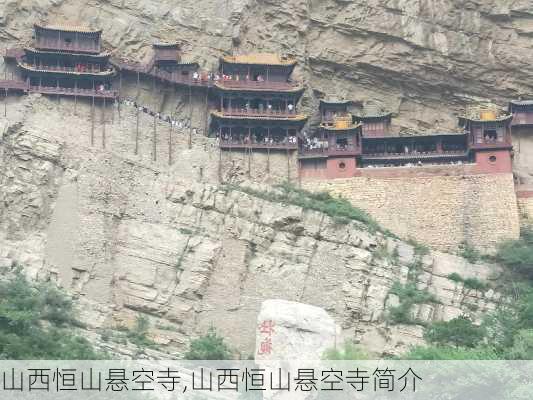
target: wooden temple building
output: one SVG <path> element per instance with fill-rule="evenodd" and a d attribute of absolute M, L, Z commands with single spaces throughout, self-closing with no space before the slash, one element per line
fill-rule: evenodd
<path fill-rule="evenodd" d="M 348 107 L 352 102 L 344 100 L 329 99 L 320 101 L 319 107 L 321 116 L 321 121 L 317 135 L 310 137 L 306 135 L 300 138 L 300 150 L 299 157 L 300 169 L 304 176 L 307 171 L 313 171 L 312 174 L 320 170 L 324 178 L 342 177 L 353 176 L 357 167 L 357 161 L 361 154 L 362 124 L 355 121 L 353 115 L 348 112 Z"/>
<path fill-rule="evenodd" d="M 32 44 L 21 49 L 11 49 L 7 51 L 5 57 L 6 61 L 16 63 L 17 77 L 10 80 L 25 92 L 35 92 L 54 95 L 114 99 L 117 95 L 112 89 L 112 80 L 116 71 L 109 61 L 110 54 L 102 50 L 101 37 L 101 30 L 94 30 L 86 27 L 66 25 L 46 26 L 35 24 L 34 29 L 34 39 Z M 9 82 L 5 81 L 4 85 L 9 87 Z"/>
<path fill-rule="evenodd" d="M 119 72 L 119 87 L 121 86 L 122 74 L 135 74 L 138 84 L 141 78 L 151 78 L 164 83 L 180 86 L 199 87 L 211 87 L 213 84 L 212 80 L 208 79 L 206 72 L 200 72 L 198 63 L 184 58 L 181 48 L 179 43 L 154 43 L 152 46 L 152 55 L 148 64 L 143 64 L 123 59 L 112 59 L 111 62 Z"/>
<path fill-rule="evenodd" d="M 83 97 L 95 99 L 114 100 L 121 98 L 122 78 L 124 74 L 134 74 L 138 86 L 141 79 L 150 79 L 154 83 L 159 82 L 163 88 L 187 88 L 192 111 L 192 93 L 195 88 L 200 89 L 211 118 L 205 120 L 205 133 L 218 138 L 221 151 L 286 151 L 288 156 L 297 152 L 301 177 L 330 179 L 357 176 L 363 168 L 472 163 L 485 171 L 504 172 L 511 171 L 512 149 L 511 132 L 530 132 L 533 128 L 533 101 L 518 100 L 510 102 L 508 113 L 489 107 L 474 108 L 459 118 L 460 131 L 425 134 L 402 135 L 392 130 L 392 114 L 373 103 L 367 103 L 361 110 L 350 112 L 353 102 L 336 99 L 324 99 L 319 102 L 320 123 L 311 136 L 301 132 L 307 121 L 307 116 L 300 112 L 298 105 L 305 88 L 291 79 L 296 63 L 294 59 L 268 53 L 227 56 L 220 58 L 218 70 L 213 72 L 202 71 L 198 63 L 184 58 L 180 43 L 153 43 L 151 57 L 147 63 L 134 62 L 123 59 L 112 59 L 102 46 L 101 30 L 69 25 L 48 26 L 35 24 L 32 44 L 24 47 L 8 49 L 4 57 L 7 64 L 12 64 L 11 77 L 6 73 L 0 83 L 0 95 L 35 92 L 49 95 Z"/>
<path fill-rule="evenodd" d="M 273 54 L 251 54 L 238 56 L 224 57 L 220 59 L 219 78 L 214 83 L 218 100 L 217 109 L 211 112 L 211 127 L 218 137 L 221 149 L 258 149 L 295 151 L 299 148 L 297 138 L 308 117 L 298 112 L 297 105 L 304 88 L 289 79 L 296 63 L 293 59 L 285 59 Z"/>
<path fill-rule="evenodd" d="M 533 132 L 533 100 L 515 100 L 510 102 L 509 106 L 508 111 L 512 116 L 512 120 L 511 125 L 513 134 L 528 134 Z"/>
<path fill-rule="evenodd" d="M 456 132 L 442 132 L 407 135 L 394 134 L 391 129 L 391 113 L 377 111 L 373 108 L 353 117 L 351 122 L 346 106 L 349 102 L 339 102 L 335 105 L 328 102 L 321 102 L 321 112 L 322 122 L 318 136 L 311 138 L 303 138 L 305 145 L 300 148 L 300 173 L 303 178 L 339 178 L 358 175 L 358 168 L 387 167 L 474 163 L 482 170 L 489 172 L 511 172 L 512 165 L 511 121 L 526 121 L 533 120 L 533 107 L 527 116 L 519 114 L 512 115 L 493 108 L 478 108 L 470 110 L 466 115 L 459 118 L 459 125 L 463 130 Z M 342 120 L 341 124 L 350 124 L 351 130 L 344 130 L 342 135 L 328 136 L 324 134 L 329 116 L 333 114 L 334 118 Z M 350 151 L 343 156 L 339 156 L 339 138 L 343 138 L 340 144 Z M 345 136 L 352 139 L 344 140 Z M 335 151 L 332 155 L 332 146 Z"/>

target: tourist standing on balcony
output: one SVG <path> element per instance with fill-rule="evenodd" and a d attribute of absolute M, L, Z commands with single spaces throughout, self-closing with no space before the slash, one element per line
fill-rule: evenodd
<path fill-rule="evenodd" d="M 287 106 L 287 108 L 290 114 L 292 114 L 292 113 L 294 109 L 294 105 L 291 103 L 290 102 Z"/>

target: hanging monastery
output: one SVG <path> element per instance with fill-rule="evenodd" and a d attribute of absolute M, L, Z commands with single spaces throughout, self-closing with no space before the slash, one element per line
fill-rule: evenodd
<path fill-rule="evenodd" d="M 96 106 L 105 109 L 132 98 L 125 95 L 126 81 L 130 85 L 152 84 L 182 92 L 191 99 L 193 95 L 205 99 L 206 113 L 202 134 L 216 139 L 219 149 L 219 175 L 222 179 L 228 154 L 233 166 L 239 158 L 250 179 L 254 178 L 252 160 L 263 160 L 254 167 L 283 180 L 290 180 L 312 190 L 326 190 L 343 196 L 366 209 L 382 223 L 399 235 L 421 239 L 445 250 L 471 238 L 479 248 L 490 248 L 503 239 L 518 236 L 518 209 L 508 203 L 522 204 L 526 210 L 533 193 L 513 184 L 513 136 L 533 134 L 533 101 L 511 101 L 507 110 L 487 106 L 468 109 L 458 120 L 458 131 L 405 136 L 391 130 L 392 114 L 376 104 L 369 103 L 359 108 L 352 101 L 327 97 L 320 100 L 318 126 L 308 127 L 309 116 L 300 111 L 299 104 L 304 86 L 290 77 L 297 62 L 292 59 L 273 54 L 234 55 L 221 57 L 217 72 L 202 71 L 196 62 L 185 59 L 178 43 L 153 43 L 150 63 L 142 64 L 112 57 L 102 46 L 101 31 L 79 26 L 62 25 L 48 26 L 35 24 L 32 43 L 22 48 L 7 49 L 4 58 L 9 67 L 0 83 L 0 90 L 5 97 L 31 93 L 72 98 L 75 104 L 83 99 L 90 104 L 92 117 Z M 174 127 L 171 116 L 163 116 L 154 105 L 154 160 L 156 117 Z M 449 214 L 447 207 L 453 210 L 448 219 L 431 223 L 436 214 Z M 192 127 L 189 127 L 189 148 L 192 142 Z M 139 136 L 138 116 L 135 135 Z M 173 163 L 169 150 L 168 164 Z"/>

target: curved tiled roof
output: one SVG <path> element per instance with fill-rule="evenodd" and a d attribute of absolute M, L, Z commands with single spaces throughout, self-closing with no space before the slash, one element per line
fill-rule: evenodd
<path fill-rule="evenodd" d="M 42 54 L 58 54 L 58 53 L 67 55 L 72 56 L 78 56 L 94 58 L 103 58 L 108 57 L 112 54 L 108 51 L 104 51 L 100 53 L 96 54 L 84 53 L 73 53 L 67 50 L 61 50 L 63 49 L 55 50 L 42 50 L 34 47 L 28 46 L 23 49 L 28 52 Z"/>
<path fill-rule="evenodd" d="M 479 122 L 498 122 L 505 121 L 513 117 L 505 112 L 500 108 L 492 104 L 482 105 L 470 107 L 466 110 L 465 114 L 459 117 L 460 120 L 463 120 Z"/>
<path fill-rule="evenodd" d="M 45 30 L 63 31 L 67 32 L 90 33 L 100 34 L 103 31 L 100 29 L 93 29 L 87 26 L 69 24 L 65 23 L 49 25 L 44 25 L 36 23 L 33 27 Z"/>
<path fill-rule="evenodd" d="M 384 109 L 380 104 L 372 102 L 364 103 L 364 106 L 360 113 L 356 115 L 358 118 L 380 118 L 387 117 L 392 115 L 392 113 Z"/>
<path fill-rule="evenodd" d="M 221 58 L 223 62 L 235 64 L 245 64 L 252 65 L 257 64 L 261 65 L 284 66 L 292 66 L 296 64 L 296 60 L 289 58 L 280 57 L 280 55 L 273 53 L 251 53 L 246 55 L 226 56 Z"/>
<path fill-rule="evenodd" d="M 156 42 L 152 44 L 153 47 L 160 48 L 165 48 L 178 49 L 180 48 L 180 44 L 176 42 L 169 43 L 161 42 Z"/>
<path fill-rule="evenodd" d="M 352 101 L 350 100 L 341 99 L 333 98 L 327 98 L 325 99 L 320 99 L 320 103 L 323 104 L 338 104 L 347 105 L 352 103 Z"/>

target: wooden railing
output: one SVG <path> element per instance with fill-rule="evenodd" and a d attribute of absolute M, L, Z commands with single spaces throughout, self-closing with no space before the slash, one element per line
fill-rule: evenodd
<path fill-rule="evenodd" d="M 104 98 L 117 98 L 117 93 L 113 91 L 107 90 L 98 90 L 78 88 L 53 87 L 43 86 L 33 86 L 33 85 L 29 87 L 29 91 L 38 93 L 47 94 L 53 94 L 71 96 L 87 97 Z"/>
<path fill-rule="evenodd" d="M 220 141 L 220 148 L 241 148 L 264 149 L 282 149 L 297 150 L 298 146 L 296 142 L 275 142 L 269 143 L 248 141 L 234 140 L 224 140 L 224 139 Z"/>
<path fill-rule="evenodd" d="M 285 119 L 298 118 L 302 116 L 293 111 L 291 112 L 287 110 L 252 109 L 234 108 L 224 108 L 221 113 L 225 116 L 242 116 L 246 117 L 269 118 L 274 118 Z"/>
<path fill-rule="evenodd" d="M 73 67 L 52 65 L 46 65 L 32 64 L 24 62 L 21 62 L 20 65 L 26 68 L 31 69 L 42 71 L 63 72 L 83 74 L 111 74 L 115 71 L 112 69 L 101 69 L 98 64 L 87 66 L 88 68 L 84 70 Z"/>
<path fill-rule="evenodd" d="M 312 148 L 308 146 L 300 146 L 299 152 L 302 158 L 308 158 L 320 156 L 320 157 L 335 156 L 340 156 L 357 155 L 361 153 L 360 147 L 356 145 L 351 144 L 346 146 L 322 147 L 316 147 Z"/>
<path fill-rule="evenodd" d="M 512 125 L 532 125 L 533 123 L 533 112 L 523 112 L 517 111 L 519 112 L 514 113 L 512 123 Z"/>
<path fill-rule="evenodd" d="M 372 158 L 373 159 L 417 159 L 434 158 L 457 157 L 464 157 L 468 155 L 467 150 L 453 151 L 443 151 L 421 152 L 397 153 L 385 152 L 387 153 L 374 153 L 366 152 L 363 148 L 363 157 L 366 159 Z"/>
<path fill-rule="evenodd" d="M 92 45 L 88 43 L 69 43 L 57 40 L 47 39 L 38 39 L 35 43 L 35 47 L 39 49 L 48 49 L 68 51 L 79 52 L 85 52 L 96 53 L 100 52 L 101 47 L 98 45 Z"/>
<path fill-rule="evenodd" d="M 0 89 L 6 90 L 20 90 L 24 91 L 28 89 L 28 85 L 25 81 L 13 80 L 0 80 Z"/>
<path fill-rule="evenodd" d="M 265 81 L 239 80 L 226 80 L 221 79 L 217 83 L 218 86 L 229 89 L 241 89 L 264 90 L 277 90 L 282 91 L 295 90 L 301 88 L 301 86 L 294 82 Z"/>

